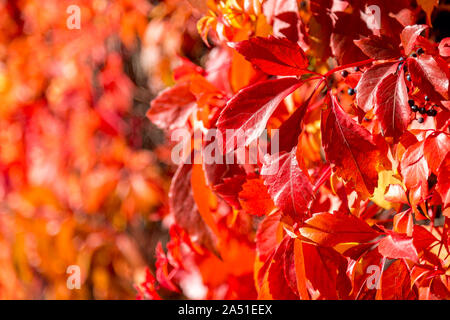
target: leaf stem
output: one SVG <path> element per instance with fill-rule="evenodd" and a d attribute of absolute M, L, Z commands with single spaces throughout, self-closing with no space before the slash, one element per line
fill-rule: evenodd
<path fill-rule="evenodd" d="M 340 66 L 333 69 L 329 71 L 325 74 L 325 77 L 329 77 L 330 75 L 334 73 L 348 68 L 355 67 L 371 63 L 372 62 L 376 60 L 374 59 L 369 59 L 363 61 L 357 62 L 350 64 Z"/>

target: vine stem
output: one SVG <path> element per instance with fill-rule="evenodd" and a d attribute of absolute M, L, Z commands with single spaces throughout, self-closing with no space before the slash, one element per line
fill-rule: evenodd
<path fill-rule="evenodd" d="M 334 73 L 348 68 L 360 66 L 371 63 L 372 62 L 376 60 L 374 59 L 369 59 L 363 61 L 357 62 L 350 64 L 345 65 L 337 67 L 327 72 L 324 76 L 327 77 Z"/>

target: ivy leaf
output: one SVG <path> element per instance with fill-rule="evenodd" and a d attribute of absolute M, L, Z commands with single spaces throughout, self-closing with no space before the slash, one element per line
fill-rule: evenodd
<path fill-rule="evenodd" d="M 306 274 L 307 279 L 310 281 L 312 286 L 320 292 L 321 296 L 325 297 L 328 299 L 346 299 L 351 290 L 351 283 L 346 273 L 348 264 L 346 259 L 340 254 L 332 248 L 316 246 L 302 241 L 302 250 Z"/>
<path fill-rule="evenodd" d="M 308 72 L 307 68 L 309 63 L 305 54 L 298 44 L 291 41 L 285 38 L 280 39 L 273 37 L 264 38 L 262 37 L 257 37 L 247 40 L 235 43 L 230 43 L 230 46 L 237 50 L 240 53 L 250 62 L 264 72 L 271 75 L 290 76 L 299 76 Z"/>
<path fill-rule="evenodd" d="M 265 261 L 276 247 L 278 242 L 277 240 L 277 236 L 280 224 L 280 219 L 281 215 L 279 211 L 271 215 L 266 216 L 260 224 L 256 233 L 256 247 L 257 253 L 259 257 L 262 261 Z"/>
<path fill-rule="evenodd" d="M 331 214 L 329 213 L 320 213 L 316 214 L 305 222 L 305 226 L 300 228 L 300 232 L 304 237 L 313 241 L 322 246 L 332 247 L 338 244 L 351 242 L 364 243 L 372 240 L 379 236 L 379 233 L 370 227 L 367 223 L 352 215 L 348 215 L 340 213 Z"/>
<path fill-rule="evenodd" d="M 217 253 L 216 244 L 216 238 L 214 234 L 203 219 L 200 213 L 194 198 L 191 182 L 192 171 L 193 165 L 185 162 L 179 166 L 172 180 L 169 192 L 169 206 L 171 211 L 174 215 L 177 224 L 188 232 L 194 241 L 202 245 L 212 251 Z"/>
<path fill-rule="evenodd" d="M 270 117 L 282 101 L 303 83 L 292 77 L 278 79 L 270 80 L 258 83 L 240 90 L 234 97 L 230 99 L 219 117 L 217 124 L 219 131 L 225 139 L 224 149 L 227 153 L 250 143 L 262 134 Z M 234 129 L 231 134 L 226 134 L 226 129 Z"/>
<path fill-rule="evenodd" d="M 383 272 L 381 278 L 381 290 L 376 294 L 380 296 L 379 299 L 390 300 L 404 300 L 410 298 L 414 298 L 414 294 L 411 289 L 411 282 L 409 273 L 408 268 L 403 260 L 396 260 L 385 270 Z"/>
<path fill-rule="evenodd" d="M 365 112 L 370 111 L 375 105 L 375 98 L 377 89 L 382 80 L 390 74 L 394 73 L 397 67 L 398 63 L 388 62 L 389 63 L 378 64 L 373 66 L 364 72 L 356 88 L 357 92 L 356 96 L 356 100 L 359 107 Z"/>
<path fill-rule="evenodd" d="M 450 177 L 450 153 L 446 153 L 448 154 L 442 162 L 438 170 L 437 178 L 437 182 L 436 189 L 439 193 L 440 194 L 443 201 L 444 208 L 447 208 L 450 204 L 450 179 L 447 177 Z"/>
<path fill-rule="evenodd" d="M 191 92 L 189 82 L 183 82 L 163 91 L 151 102 L 150 106 L 151 106 L 146 115 L 154 124 L 163 129 L 171 130 L 184 127 L 190 115 L 194 111 L 196 98 Z"/>
<path fill-rule="evenodd" d="M 424 156 L 428 164 L 428 166 L 433 173 L 437 174 L 437 171 L 441 164 L 444 160 L 446 156 L 450 151 L 450 136 L 443 132 L 434 132 L 428 137 L 427 137 L 424 143 Z"/>
<path fill-rule="evenodd" d="M 438 63 L 433 56 L 424 54 L 415 58 L 409 58 L 407 61 L 409 70 L 413 84 L 417 87 L 420 88 L 423 93 L 432 97 L 439 101 L 442 100 L 448 100 L 449 96 L 449 73 L 447 63 Z"/>
<path fill-rule="evenodd" d="M 408 259 L 414 262 L 418 262 L 418 254 L 413 242 L 415 240 L 412 238 L 402 234 L 392 232 L 391 234 L 381 240 L 379 244 L 378 249 L 381 255 L 387 258 L 394 259 Z"/>
<path fill-rule="evenodd" d="M 421 141 L 416 143 L 409 147 L 403 155 L 401 160 L 400 167 L 401 173 L 403 177 L 403 181 L 408 189 L 411 189 L 420 186 L 422 186 L 426 191 L 427 187 L 427 180 L 430 173 L 429 169 L 428 164 L 424 156 L 424 143 L 425 142 Z"/>
<path fill-rule="evenodd" d="M 334 171 L 347 182 L 351 182 L 355 189 L 360 194 L 365 197 L 369 197 L 373 192 L 378 183 L 378 170 L 386 164 L 386 158 L 384 153 L 382 153 L 374 142 L 372 136 L 369 131 L 359 125 L 344 112 L 338 102 L 335 96 L 330 94 L 329 97 L 329 109 L 322 111 L 322 120 L 321 124 L 322 138 L 322 142 L 327 160 L 331 162 L 334 166 Z"/>
<path fill-rule="evenodd" d="M 302 220 L 306 215 L 310 204 L 314 197 L 312 185 L 307 175 L 300 169 L 296 156 L 296 147 L 290 153 L 276 154 L 268 157 L 261 171 L 261 175 L 276 206 L 282 210 L 284 214 L 289 215 L 296 220 Z"/>
<path fill-rule="evenodd" d="M 393 137 L 396 143 L 403 134 L 411 121 L 411 111 L 408 102 L 408 93 L 404 78 L 404 73 L 402 69 L 398 74 L 390 74 L 383 79 L 378 85 L 376 93 L 376 106 L 375 113 L 380 121 L 380 123 L 386 137 Z"/>
<path fill-rule="evenodd" d="M 287 283 L 284 271 L 284 257 L 289 244 L 292 240 L 290 237 L 286 236 L 276 249 L 274 253 L 265 263 L 267 266 L 261 269 L 266 271 L 262 281 L 258 299 L 292 300 L 298 299 L 298 297 Z M 288 249 L 292 250 L 291 245 Z"/>
<path fill-rule="evenodd" d="M 354 42 L 368 57 L 379 60 L 383 60 L 394 59 L 400 57 L 401 53 L 399 48 L 397 44 L 389 37 L 383 35 L 381 36 L 377 36 L 371 35 L 371 36 L 358 40 L 354 40 Z"/>
<path fill-rule="evenodd" d="M 266 215 L 270 213 L 274 208 L 274 204 L 268 193 L 267 187 L 264 184 L 262 180 L 258 179 L 250 179 L 242 185 L 242 191 L 239 192 L 239 201 L 243 209 L 248 213 L 258 216 Z"/>
<path fill-rule="evenodd" d="M 300 18 L 298 5 L 296 0 L 268 0 L 263 3 L 264 14 L 271 23 L 272 21 L 273 29 L 273 34 L 277 37 L 285 37 L 294 43 L 297 42 L 303 48 L 307 47 L 304 36 L 306 33 L 305 26 Z"/>
<path fill-rule="evenodd" d="M 406 55 L 408 55 L 411 53 L 415 43 L 418 37 L 420 36 L 422 32 L 428 28 L 428 26 L 424 25 L 413 25 L 411 26 L 406 26 L 403 30 L 401 34 L 401 41 Z"/>

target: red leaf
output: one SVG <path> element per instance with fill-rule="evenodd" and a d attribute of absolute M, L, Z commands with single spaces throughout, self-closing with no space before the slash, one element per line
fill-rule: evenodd
<path fill-rule="evenodd" d="M 379 244 L 378 249 L 381 255 L 387 258 L 394 259 L 409 259 L 414 262 L 418 262 L 418 254 L 416 249 L 413 243 L 413 238 L 402 234 L 392 233 L 381 240 Z"/>
<path fill-rule="evenodd" d="M 195 96 L 190 91 L 190 86 L 188 82 L 183 82 L 176 85 L 163 91 L 151 102 L 151 106 L 146 115 L 154 124 L 161 128 L 171 130 L 178 128 L 184 127 L 190 115 L 195 107 Z"/>
<path fill-rule="evenodd" d="M 227 153 L 244 145 L 247 145 L 260 136 L 264 130 L 270 117 L 284 98 L 297 89 L 303 83 L 295 78 L 290 77 L 265 81 L 245 88 L 241 90 L 232 98 L 228 102 L 225 108 L 218 119 L 217 126 L 219 130 L 226 142 L 224 148 Z M 226 134 L 226 129 L 234 129 L 232 134 Z"/>
<path fill-rule="evenodd" d="M 388 190 L 384 197 L 387 201 L 392 202 L 408 204 L 408 200 L 406 194 L 406 193 L 402 186 L 397 184 L 390 184 Z"/>
<path fill-rule="evenodd" d="M 437 240 L 434 235 L 422 226 L 418 225 L 414 225 L 413 233 L 412 238 L 413 236 L 413 243 L 417 251 L 420 252 L 428 248 L 434 243 L 437 241 Z"/>
<path fill-rule="evenodd" d="M 386 137 L 393 137 L 395 142 L 397 142 L 407 128 L 411 120 L 411 111 L 408 102 L 408 95 L 407 88 L 405 83 L 403 69 L 397 74 L 390 74 L 383 79 L 379 84 L 376 93 L 376 106 L 375 113 L 380 121 L 380 123 Z"/>
<path fill-rule="evenodd" d="M 308 104 L 310 100 L 309 99 L 306 101 L 292 113 L 288 119 L 282 123 L 278 130 L 273 137 L 273 141 L 277 141 L 279 144 L 279 152 L 290 152 L 298 144 L 298 140 L 303 128 L 302 121 L 305 115 L 307 110 Z"/>
<path fill-rule="evenodd" d="M 188 232 L 194 241 L 204 246 L 216 253 L 216 241 L 215 236 L 203 219 L 199 211 L 196 203 L 194 199 L 193 192 L 191 186 L 192 164 L 184 163 L 179 166 L 172 180 L 169 192 L 169 204 L 171 212 L 173 213 L 177 224 Z"/>
<path fill-rule="evenodd" d="M 450 174 L 450 153 L 448 153 L 438 170 L 436 190 L 438 191 L 442 198 L 444 204 L 444 208 L 448 207 L 450 203 L 450 178 L 449 180 Z"/>
<path fill-rule="evenodd" d="M 351 289 L 351 283 L 346 273 L 348 264 L 346 259 L 332 248 L 322 247 L 303 242 L 303 256 L 306 274 L 307 278 L 315 289 L 319 291 L 323 299 L 346 299 Z"/>
<path fill-rule="evenodd" d="M 278 243 L 277 240 L 277 234 L 280 223 L 280 214 L 279 212 L 266 217 L 260 224 L 257 231 L 256 236 L 256 249 L 259 256 L 262 261 L 265 261 L 270 255 Z"/>
<path fill-rule="evenodd" d="M 369 57 L 374 59 L 383 60 L 394 59 L 400 57 L 401 55 L 400 49 L 399 49 L 397 44 L 390 37 L 384 36 L 377 37 L 379 36 L 370 35 L 372 36 L 358 40 L 354 40 L 354 43 Z"/>
<path fill-rule="evenodd" d="M 335 96 L 330 95 L 330 107 L 326 110 L 322 111 L 322 121 L 321 125 L 322 135 L 322 142 L 327 160 L 334 164 L 334 169 L 338 176 L 342 178 L 347 182 L 351 181 L 355 189 L 362 195 L 366 197 L 370 196 L 373 192 L 378 183 L 378 170 L 385 165 L 385 154 L 380 151 L 373 141 L 372 136 L 369 131 L 359 125 L 348 116 L 342 109 Z"/>
<path fill-rule="evenodd" d="M 386 300 L 403 300 L 414 297 L 414 293 L 411 289 L 411 283 L 409 271 L 405 263 L 401 260 L 397 260 L 392 263 L 387 269 L 383 271 L 381 279 L 381 289 L 379 293 L 381 294 L 381 299 Z"/>
<path fill-rule="evenodd" d="M 270 213 L 274 208 L 274 204 L 268 193 L 267 187 L 264 184 L 260 179 L 252 179 L 245 182 L 242 186 L 242 191 L 239 192 L 239 200 L 242 207 L 247 213 L 252 214 L 258 216 L 266 215 Z"/>
<path fill-rule="evenodd" d="M 352 215 L 347 215 L 339 213 L 332 214 L 328 213 L 318 213 L 306 221 L 304 227 L 300 228 L 300 233 L 305 237 L 319 244 L 319 245 L 332 247 L 340 243 L 347 243 L 351 242 L 364 243 L 372 240 L 379 236 L 379 233 L 373 229 L 366 223 L 360 219 Z"/>
<path fill-rule="evenodd" d="M 415 42 L 422 32 L 428 28 L 428 26 L 424 25 L 415 25 L 411 26 L 406 26 L 402 32 L 401 35 L 401 39 L 404 50 L 406 55 L 409 55 L 414 47 Z"/>
<path fill-rule="evenodd" d="M 160 241 L 155 248 L 156 254 L 156 278 L 160 285 L 164 288 L 168 290 L 176 292 L 180 292 L 179 288 L 173 283 L 170 277 L 169 272 L 169 261 L 166 254 L 164 252 Z"/>
<path fill-rule="evenodd" d="M 447 64 L 438 63 L 433 57 L 434 56 L 424 54 L 415 58 L 410 58 L 407 60 L 408 66 L 408 70 L 410 73 L 413 84 L 419 88 L 420 88 L 423 93 L 439 101 L 442 100 L 447 100 L 449 97 L 449 73 Z"/>
<path fill-rule="evenodd" d="M 403 177 L 403 181 L 408 189 L 411 189 L 415 187 L 422 186 L 426 191 L 427 187 L 427 180 L 430 173 L 427 162 L 424 157 L 424 143 L 425 142 L 421 141 L 416 143 L 409 147 L 403 155 L 400 165 L 401 173 Z"/>
<path fill-rule="evenodd" d="M 271 75 L 287 76 L 292 75 L 298 76 L 308 72 L 308 61 L 305 54 L 298 44 L 290 41 L 284 38 L 280 39 L 273 37 L 266 38 L 258 37 L 247 40 L 230 44 L 234 48 L 245 57 L 245 58 L 264 72 Z"/>
<path fill-rule="evenodd" d="M 268 19 L 270 23 L 271 20 L 273 27 L 273 35 L 280 38 L 285 37 L 294 43 L 297 42 L 303 48 L 307 47 L 304 37 L 306 33 L 304 24 L 303 24 L 299 14 L 298 4 L 296 0 L 268 0 L 263 3 L 264 14 Z"/>
<path fill-rule="evenodd" d="M 341 65 L 349 64 L 356 61 L 362 61 L 367 58 L 357 45 L 355 45 L 354 40 L 360 38 L 361 35 L 368 35 L 369 31 L 366 24 L 361 19 L 359 15 L 345 12 L 335 12 L 333 15 L 333 20 L 336 20 L 332 32 L 330 39 L 330 46 L 335 57 Z"/>
<path fill-rule="evenodd" d="M 356 100 L 358 105 L 363 111 L 367 112 L 371 110 L 375 105 L 375 97 L 378 86 L 384 78 L 391 74 L 396 70 L 398 63 L 388 62 L 389 63 L 378 64 L 373 66 L 364 72 L 356 88 L 357 89 Z"/>
<path fill-rule="evenodd" d="M 295 219 L 303 219 L 307 213 L 308 207 L 314 196 L 311 182 L 306 174 L 299 167 L 296 156 L 296 148 L 292 152 L 283 154 L 277 154 L 267 157 L 267 162 L 262 167 L 261 174 L 265 183 L 268 187 L 268 191 L 277 207 L 281 209 L 285 215 L 289 215 Z"/>
<path fill-rule="evenodd" d="M 287 236 L 286 236 L 277 248 L 274 254 L 265 263 L 265 265 L 269 264 L 269 266 L 263 266 L 262 270 L 267 269 L 266 273 L 261 284 L 261 289 L 259 293 L 259 299 L 291 300 L 299 299 L 298 297 L 292 290 L 288 284 L 284 272 L 284 257 L 289 241 L 293 240 Z"/>
<path fill-rule="evenodd" d="M 450 136 L 443 132 L 434 132 L 425 140 L 424 145 L 424 156 L 428 164 L 428 166 L 433 173 L 437 174 L 437 171 L 444 159 L 450 150 Z"/>

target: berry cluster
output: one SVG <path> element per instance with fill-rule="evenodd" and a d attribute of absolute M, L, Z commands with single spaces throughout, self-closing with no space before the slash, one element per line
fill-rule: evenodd
<path fill-rule="evenodd" d="M 412 111 L 416 113 L 418 112 L 419 114 L 424 115 L 426 114 L 427 116 L 434 117 L 438 114 L 436 109 L 437 105 L 433 105 L 431 108 L 427 109 L 426 106 L 427 102 L 430 100 L 428 96 L 425 96 L 425 103 L 423 106 L 419 107 L 412 99 L 408 100 L 408 103 Z M 420 123 L 424 123 L 424 117 L 420 117 L 416 120 Z"/>

